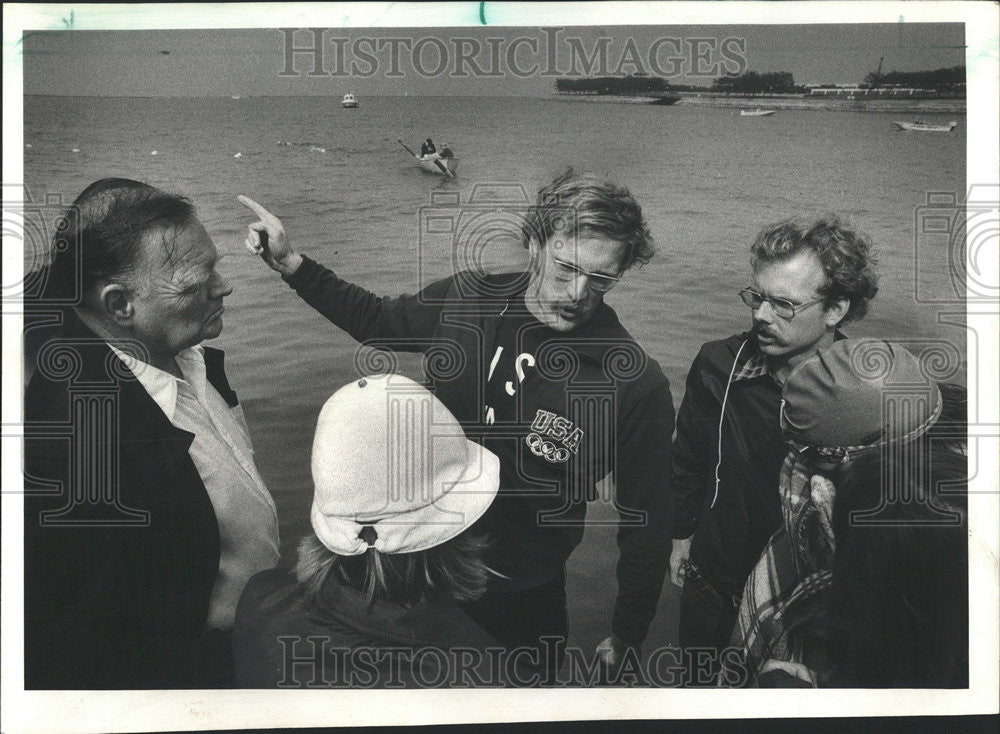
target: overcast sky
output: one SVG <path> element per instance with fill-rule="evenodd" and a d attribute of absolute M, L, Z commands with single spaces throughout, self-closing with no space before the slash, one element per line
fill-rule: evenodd
<path fill-rule="evenodd" d="M 316 38 L 310 30 L 275 30 L 51 31 L 28 33 L 24 40 L 24 91 L 28 94 L 112 96 L 340 95 L 349 90 L 359 95 L 470 95 L 531 96 L 551 94 L 556 78 L 612 73 L 644 73 L 663 76 L 677 83 L 707 84 L 726 71 L 790 71 L 798 83 L 857 83 L 884 58 L 883 71 L 931 69 L 965 64 L 964 32 L 961 24 L 898 23 L 862 25 L 564 27 L 560 30 L 529 27 L 326 29 L 320 36 L 322 54 L 296 53 L 289 66 L 288 38 L 299 48 L 312 48 Z"/>

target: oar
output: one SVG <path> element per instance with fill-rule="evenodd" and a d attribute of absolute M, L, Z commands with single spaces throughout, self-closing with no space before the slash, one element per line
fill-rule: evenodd
<path fill-rule="evenodd" d="M 438 160 L 437 159 L 433 161 L 442 173 L 449 177 L 453 176 L 449 169 Z M 407 146 L 399 139 L 396 141 L 408 152 L 416 158 L 421 159 L 420 156 L 418 156 Z"/>
<path fill-rule="evenodd" d="M 416 158 L 419 158 L 410 148 L 399 139 L 397 139 L 397 141 L 405 150 Z"/>

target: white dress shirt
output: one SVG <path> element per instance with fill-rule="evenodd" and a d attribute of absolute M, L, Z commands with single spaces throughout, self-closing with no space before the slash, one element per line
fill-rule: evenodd
<path fill-rule="evenodd" d="M 238 600 L 249 578 L 255 573 L 275 567 L 279 560 L 278 522 L 274 502 L 254 463 L 252 443 L 241 407 L 231 408 L 207 379 L 203 347 L 197 346 L 182 351 L 175 359 L 183 375 L 181 379 L 126 354 L 112 346 L 115 353 L 121 358 L 173 425 L 195 435 L 189 452 L 213 505 L 219 528 L 221 545 L 219 572 L 212 592 L 206 628 L 228 630 L 232 628 Z"/>

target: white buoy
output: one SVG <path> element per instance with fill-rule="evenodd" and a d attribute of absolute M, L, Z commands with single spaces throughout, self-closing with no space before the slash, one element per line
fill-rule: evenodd
<path fill-rule="evenodd" d="M 150 153 L 151 156 L 155 156 L 158 155 L 158 151 L 154 150 Z"/>
<path fill-rule="evenodd" d="M 233 157 L 238 159 L 242 157 L 242 153 L 238 152 L 237 152 Z"/>

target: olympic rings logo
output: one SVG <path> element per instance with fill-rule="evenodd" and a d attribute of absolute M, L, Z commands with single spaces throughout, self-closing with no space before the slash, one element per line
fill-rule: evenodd
<path fill-rule="evenodd" d="M 543 458 L 550 463 L 563 463 L 567 461 L 570 454 L 569 450 L 562 446 L 558 446 L 550 441 L 543 439 L 539 434 L 532 432 L 526 437 L 525 442 L 532 452 L 535 455 Z"/>

